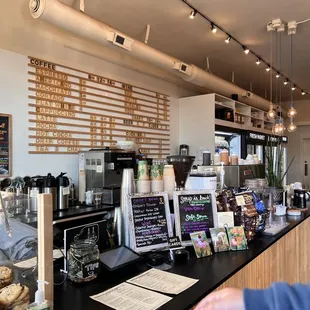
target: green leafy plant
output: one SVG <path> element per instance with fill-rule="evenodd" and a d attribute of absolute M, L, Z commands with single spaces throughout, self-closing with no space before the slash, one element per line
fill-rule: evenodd
<path fill-rule="evenodd" d="M 280 139 L 277 137 L 277 141 L 274 145 L 274 143 L 270 141 L 268 145 L 269 146 L 266 150 L 266 177 L 268 182 L 268 186 L 271 187 L 282 188 L 283 186 L 283 181 L 289 170 L 295 158 L 295 156 L 293 157 L 288 166 L 288 167 L 284 173 L 282 164 L 283 160 L 284 149 Z"/>

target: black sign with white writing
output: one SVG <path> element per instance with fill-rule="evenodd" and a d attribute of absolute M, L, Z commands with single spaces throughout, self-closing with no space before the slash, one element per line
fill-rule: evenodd
<path fill-rule="evenodd" d="M 163 244 L 164 243 L 168 244 L 168 235 L 167 214 L 165 204 L 164 196 L 150 196 L 148 197 L 139 197 L 131 198 L 132 211 L 133 217 L 133 222 L 135 238 L 136 248 L 138 249 L 140 248 Z"/>
<path fill-rule="evenodd" d="M 90 262 L 89 262 L 82 265 L 83 275 L 83 277 L 84 279 L 90 277 L 99 273 L 99 266 L 100 268 L 99 260 L 95 260 Z"/>
<path fill-rule="evenodd" d="M 0 177 L 3 178 L 1 177 L 11 176 L 11 164 L 12 166 L 11 160 L 12 156 L 11 151 L 11 115 L 1 114 L 0 115 Z"/>
<path fill-rule="evenodd" d="M 190 240 L 190 233 L 200 231 L 208 231 L 209 229 L 214 227 L 213 211 L 211 194 L 190 194 L 186 195 L 178 195 L 178 202 L 180 221 L 181 237 L 182 241 L 186 241 Z"/>
<path fill-rule="evenodd" d="M 249 132 L 248 135 L 248 140 L 255 142 L 255 141 L 258 142 L 265 142 L 266 140 L 266 135 L 260 133 L 254 132 Z"/>
<path fill-rule="evenodd" d="M 168 239 L 169 248 L 171 249 L 175 249 L 183 247 L 182 246 L 180 239 L 178 236 L 174 236 L 176 237 L 172 237 Z"/>

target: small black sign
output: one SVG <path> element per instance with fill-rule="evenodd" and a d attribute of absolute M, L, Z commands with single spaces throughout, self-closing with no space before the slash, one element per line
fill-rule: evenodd
<path fill-rule="evenodd" d="M 248 135 L 248 139 L 253 141 L 257 141 L 264 142 L 266 141 L 266 135 L 260 133 L 254 132 L 249 132 Z"/>
<path fill-rule="evenodd" d="M 175 220 L 176 224 L 176 231 L 181 240 L 181 241 L 184 246 L 184 242 L 191 242 L 190 233 L 200 231 L 207 231 L 211 228 L 215 228 L 215 219 L 214 215 L 215 205 L 215 196 L 210 191 L 207 193 L 200 192 L 194 193 L 191 191 L 179 193 L 176 192 L 175 201 L 175 212 L 176 216 Z"/>
<path fill-rule="evenodd" d="M 175 236 L 168 239 L 169 248 L 171 249 L 175 249 L 183 247 L 182 246 L 180 239 L 178 236 Z"/>
<path fill-rule="evenodd" d="M 11 170 L 12 164 L 11 160 L 12 158 L 11 149 L 12 145 L 11 138 L 11 115 L 4 114 L 0 114 L 0 178 L 4 177 L 11 176 L 12 172 Z"/>
<path fill-rule="evenodd" d="M 99 272 L 100 265 L 99 260 L 96 260 L 86 263 L 82 265 L 83 277 L 83 278 L 87 278 L 93 276 L 93 275 L 97 275 Z"/>
<path fill-rule="evenodd" d="M 169 207 L 167 203 L 167 198 L 163 195 L 154 195 L 150 196 L 131 197 L 132 216 L 135 241 L 134 247 L 138 252 L 147 249 L 166 246 L 168 246 L 168 238 L 170 234 L 171 227 Z"/>

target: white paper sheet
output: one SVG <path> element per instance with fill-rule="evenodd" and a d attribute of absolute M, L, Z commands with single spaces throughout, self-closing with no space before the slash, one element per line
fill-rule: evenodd
<path fill-rule="evenodd" d="M 157 309 L 172 299 L 170 297 L 154 292 L 153 292 L 127 283 L 123 283 L 113 288 L 93 296 L 91 298 L 114 309 L 119 310 L 153 310 Z"/>
<path fill-rule="evenodd" d="M 22 261 L 14 264 L 14 266 L 21 268 L 28 269 L 33 268 L 37 263 L 37 257 L 33 257 L 33 258 Z M 53 258 L 54 260 L 58 258 L 63 257 L 63 255 L 61 251 L 57 249 L 54 249 L 53 252 Z"/>
<path fill-rule="evenodd" d="M 219 212 L 217 213 L 218 219 L 218 227 L 221 228 L 226 227 L 224 226 L 230 227 L 234 227 L 234 216 L 233 212 Z"/>
<path fill-rule="evenodd" d="M 150 270 L 142 274 L 127 281 L 127 282 L 149 289 L 163 293 L 172 294 L 178 294 L 182 292 L 190 287 L 199 281 L 199 280 L 186 277 L 167 272 L 155 269 L 150 269 Z"/>

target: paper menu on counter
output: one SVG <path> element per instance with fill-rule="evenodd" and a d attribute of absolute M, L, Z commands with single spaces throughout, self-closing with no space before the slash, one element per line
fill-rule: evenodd
<path fill-rule="evenodd" d="M 186 277 L 167 272 L 155 269 L 150 269 L 140 275 L 128 280 L 127 282 L 133 284 L 152 290 L 157 291 L 162 293 L 173 294 L 177 295 L 190 287 L 199 281 L 199 280 Z"/>
<path fill-rule="evenodd" d="M 151 291 L 145 289 L 137 286 L 126 283 L 123 283 L 119 285 L 108 290 L 90 297 L 96 301 L 106 305 L 114 309 L 119 310 L 153 310 L 157 309 L 172 299 L 170 297 Z"/>

